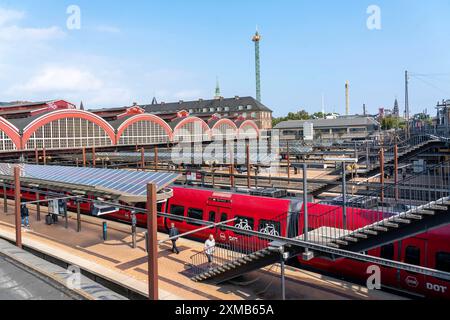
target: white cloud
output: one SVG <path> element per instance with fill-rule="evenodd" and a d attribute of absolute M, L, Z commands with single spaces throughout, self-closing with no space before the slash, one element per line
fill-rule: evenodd
<path fill-rule="evenodd" d="M 6 27 L 0 27 L 0 41 L 16 42 L 31 41 L 33 42 L 38 41 L 42 41 L 60 38 L 64 37 L 65 33 L 58 27 L 40 28 L 24 28 L 16 26 L 10 26 Z"/>
<path fill-rule="evenodd" d="M 25 13 L 21 11 L 19 11 L 8 9 L 0 8 L 0 26 L 4 25 L 10 22 L 17 21 L 23 19 L 25 15 Z"/>
<path fill-rule="evenodd" d="M 58 92 L 66 91 L 66 92 L 99 90 L 103 86 L 103 82 L 95 77 L 91 72 L 70 67 L 48 67 L 41 71 L 27 82 L 24 84 L 12 87 L 9 91 L 25 92 L 34 94 L 39 93 L 44 93 L 57 91 Z"/>
<path fill-rule="evenodd" d="M 93 72 L 85 68 L 53 66 L 43 69 L 38 72 L 27 82 L 10 87 L 4 94 L 10 97 L 17 97 L 19 98 L 26 97 L 31 100 L 36 100 L 62 98 L 76 103 L 82 100 L 88 108 L 94 108 L 106 106 L 115 106 L 123 104 L 129 104 L 132 94 L 127 88 L 121 85 L 116 85 L 113 81 L 109 81 L 107 74 L 104 80 L 95 75 Z"/>
<path fill-rule="evenodd" d="M 196 75 L 181 69 L 173 68 L 165 68 L 158 65 L 145 66 L 139 61 L 128 60 L 123 61 L 122 57 L 106 56 L 98 56 L 93 53 L 68 49 L 53 42 L 54 39 L 66 38 L 63 41 L 72 41 L 75 37 L 65 37 L 66 33 L 58 26 L 32 26 L 26 25 L 25 12 L 4 9 L 0 8 L 0 98 L 5 101 L 24 100 L 36 101 L 56 99 L 64 99 L 78 104 L 81 99 L 87 108 L 114 107 L 130 104 L 135 101 L 139 103 L 149 103 L 154 95 L 161 101 L 171 101 L 197 99 L 202 96 L 202 91 L 197 89 L 193 84 L 198 80 Z M 90 29 L 94 32 L 99 32 L 115 34 L 122 32 L 119 28 L 107 25 L 99 25 Z"/>
<path fill-rule="evenodd" d="M 2 44 L 9 43 L 35 42 L 44 41 L 57 38 L 61 38 L 65 36 L 65 33 L 60 28 L 55 26 L 42 28 L 22 27 L 17 24 L 25 17 L 25 13 L 21 11 L 6 9 L 0 7 L 0 40 Z"/>

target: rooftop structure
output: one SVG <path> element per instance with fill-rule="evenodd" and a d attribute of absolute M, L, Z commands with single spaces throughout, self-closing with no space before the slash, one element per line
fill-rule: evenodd
<path fill-rule="evenodd" d="M 66 189 L 72 191 L 87 191 L 99 194 L 100 193 L 109 194 L 118 199 L 130 203 L 145 202 L 147 194 L 147 184 L 154 183 L 159 192 L 178 178 L 179 174 L 159 172 L 149 172 L 137 171 L 117 170 L 98 168 L 86 168 L 55 166 L 21 165 L 21 173 L 23 182 L 34 183 L 41 185 L 49 184 L 53 186 L 58 185 L 60 189 Z M 10 164 L 0 163 L 0 177 L 7 180 L 13 176 L 14 165 Z M 159 194 L 160 200 L 168 199 L 168 194 Z"/>
<path fill-rule="evenodd" d="M 235 121 L 241 117 L 245 119 L 254 121 L 260 129 L 270 129 L 272 126 L 272 110 L 263 104 L 251 97 L 242 97 L 236 96 L 233 98 L 220 98 L 207 100 L 201 99 L 193 101 L 182 101 L 170 103 L 166 103 L 162 102 L 158 104 L 139 105 L 145 112 L 157 115 L 168 120 L 175 118 L 180 111 L 187 111 L 189 115 L 198 117 L 205 120 L 210 118 L 214 115 L 218 115 L 223 118 L 227 118 Z"/>
<path fill-rule="evenodd" d="M 287 140 L 297 140 L 303 138 L 303 129 L 305 123 L 311 123 L 313 126 L 315 139 L 329 140 L 340 139 L 346 140 L 359 139 L 363 139 L 378 130 L 380 125 L 373 117 L 350 116 L 348 117 L 339 117 L 335 119 L 323 119 L 301 120 L 297 120 L 285 121 L 278 124 L 274 129 L 280 130 L 280 138 Z"/>
<path fill-rule="evenodd" d="M 249 134 L 256 137 L 261 133 L 258 123 L 271 124 L 271 110 L 249 97 L 243 98 L 236 97 L 232 99 L 204 100 L 166 104 L 162 103 L 140 106 L 136 104 L 118 108 L 102 109 L 87 111 L 79 109 L 72 103 L 62 100 L 31 103 L 16 103 L 0 107 L 0 152 L 9 152 L 17 150 L 62 149 L 76 149 L 92 147 L 159 145 L 181 142 L 210 141 L 216 136 L 222 138 L 226 135 L 235 138 L 243 134 Z M 194 137 L 196 127 L 201 128 L 202 133 Z"/>

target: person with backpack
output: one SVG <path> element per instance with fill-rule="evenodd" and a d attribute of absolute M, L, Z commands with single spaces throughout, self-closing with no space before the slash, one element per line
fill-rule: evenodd
<path fill-rule="evenodd" d="M 29 210 L 24 203 L 23 205 L 22 203 L 21 207 L 21 211 L 22 227 L 30 228 L 29 219 Z"/>

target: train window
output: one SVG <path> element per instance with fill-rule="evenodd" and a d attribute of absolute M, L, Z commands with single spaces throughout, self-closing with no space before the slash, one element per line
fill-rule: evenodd
<path fill-rule="evenodd" d="M 269 220 L 260 220 L 258 230 L 262 233 L 263 233 L 276 236 L 280 236 L 281 232 L 281 226 L 280 222 L 273 221 Z"/>
<path fill-rule="evenodd" d="M 188 217 L 193 219 L 202 220 L 203 220 L 203 210 L 199 209 L 189 208 L 187 214 Z M 200 223 L 193 222 L 189 222 L 189 224 L 198 226 L 202 226 L 202 224 Z"/>
<path fill-rule="evenodd" d="M 163 203 L 157 203 L 157 211 L 158 213 L 162 213 L 163 211 Z"/>
<path fill-rule="evenodd" d="M 389 245 L 382 246 L 381 249 L 380 256 L 381 258 L 390 260 L 394 260 L 394 244 L 387 244 Z"/>
<path fill-rule="evenodd" d="M 418 247 L 412 246 L 408 246 L 405 251 L 405 263 L 415 265 L 420 265 L 420 250 Z"/>
<path fill-rule="evenodd" d="M 211 222 L 215 222 L 216 211 L 215 213 L 215 211 L 211 211 L 210 210 L 209 215 L 208 221 Z"/>
<path fill-rule="evenodd" d="M 434 267 L 438 270 L 446 272 L 450 272 L 450 253 L 446 252 L 439 252 L 437 253 L 436 254 L 436 267 Z"/>
<path fill-rule="evenodd" d="M 182 217 L 184 217 L 184 212 L 185 208 L 182 206 L 175 205 L 171 205 L 170 214 Z M 178 221 L 184 221 L 183 219 L 173 218 L 171 218 L 171 220 Z"/>
<path fill-rule="evenodd" d="M 226 213 L 222 213 L 221 216 L 220 222 L 223 222 L 228 220 L 228 217 Z M 222 227 L 220 227 L 221 232 L 222 231 L 225 231 L 226 229 Z"/>
<path fill-rule="evenodd" d="M 254 228 L 254 219 L 252 218 L 241 216 L 236 216 L 236 220 L 234 224 L 235 227 L 239 229 L 246 230 L 253 230 Z M 239 235 L 239 231 L 234 233 L 238 233 Z"/>

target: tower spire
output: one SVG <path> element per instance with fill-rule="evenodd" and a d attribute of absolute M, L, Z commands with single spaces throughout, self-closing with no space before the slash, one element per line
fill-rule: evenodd
<path fill-rule="evenodd" d="M 260 46 L 259 44 L 261 40 L 261 37 L 258 31 L 258 27 L 256 27 L 256 31 L 254 36 L 253 36 L 252 40 L 255 44 L 255 64 L 256 84 L 256 100 L 260 102 L 261 102 L 261 89 L 260 68 Z"/>
<path fill-rule="evenodd" d="M 398 101 L 397 96 L 394 103 L 394 105 L 393 112 L 392 112 L 395 117 L 399 117 L 400 115 L 400 113 Z"/>
<path fill-rule="evenodd" d="M 220 99 L 221 97 L 221 92 L 219 83 L 219 79 L 220 78 L 216 77 L 216 84 L 215 95 L 215 99 Z"/>

